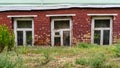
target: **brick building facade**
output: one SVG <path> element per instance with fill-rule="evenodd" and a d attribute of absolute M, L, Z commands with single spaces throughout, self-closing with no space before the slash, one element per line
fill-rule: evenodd
<path fill-rule="evenodd" d="M 1 11 L 0 14 L 0 24 L 6 24 L 11 30 L 12 28 L 15 34 L 15 40 L 17 45 L 36 45 L 40 46 L 47 45 L 55 46 L 60 45 L 73 45 L 81 42 L 92 43 L 103 45 L 110 45 L 114 43 L 119 43 L 120 37 L 120 9 L 118 8 L 65 8 L 63 9 L 42 10 L 31 10 L 23 11 L 19 10 Z"/>

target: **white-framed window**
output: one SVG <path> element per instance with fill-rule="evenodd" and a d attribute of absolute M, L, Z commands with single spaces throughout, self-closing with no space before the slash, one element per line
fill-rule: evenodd
<path fill-rule="evenodd" d="M 67 46 L 71 45 L 71 40 L 72 36 L 71 38 L 72 34 L 72 22 L 71 18 L 54 18 L 56 19 L 52 18 L 51 25 L 51 40 L 52 46 L 58 46 L 56 45 L 61 46 Z"/>
<path fill-rule="evenodd" d="M 92 21 L 91 25 L 92 23 L 91 30 L 91 42 L 95 44 L 104 45 L 111 45 L 112 43 L 112 17 L 92 17 Z"/>
<path fill-rule="evenodd" d="M 34 25 L 33 18 L 14 18 L 14 29 L 15 37 L 15 41 L 18 46 L 25 45 L 33 45 L 34 41 Z"/>

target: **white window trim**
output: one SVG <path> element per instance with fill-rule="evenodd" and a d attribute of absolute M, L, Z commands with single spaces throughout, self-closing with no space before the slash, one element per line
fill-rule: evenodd
<path fill-rule="evenodd" d="M 37 17 L 37 15 L 9 15 L 6 17 L 10 18 L 13 17 L 17 18 L 18 17 Z"/>
<path fill-rule="evenodd" d="M 64 34 L 60 31 L 63 30 L 66 31 L 70 31 L 70 47 L 72 43 L 72 22 L 71 18 L 67 18 L 61 19 L 57 18 L 59 19 L 54 18 L 56 19 L 52 19 L 51 24 L 51 45 L 54 46 L 54 36 L 55 38 L 54 33 L 55 32 L 57 32 L 57 31 L 61 33 L 60 34 Z M 62 29 L 59 31 L 59 30 L 57 30 L 55 31 L 54 28 L 54 21 L 64 21 L 65 20 L 69 20 L 70 22 L 70 28 L 68 29 Z M 61 44 L 63 44 L 63 39 L 61 37 Z M 63 36 L 64 35 L 62 35 L 62 36 Z"/>
<path fill-rule="evenodd" d="M 103 30 L 110 30 L 110 36 L 109 45 L 113 44 L 112 43 L 112 27 L 113 23 L 112 25 L 113 20 L 112 22 L 112 17 L 92 17 L 91 30 L 91 43 L 94 43 L 94 30 L 100 30 L 102 33 L 101 32 L 102 39 L 101 37 L 102 41 L 101 39 L 102 42 L 99 43 L 102 44 L 103 42 L 103 38 L 102 40 L 103 37 Z M 96 20 L 97 19 L 110 19 L 110 28 L 94 28 L 95 24 L 94 20 Z"/>
<path fill-rule="evenodd" d="M 17 43 L 17 31 L 23 31 L 23 33 L 24 35 L 22 36 L 25 36 L 25 32 L 24 31 L 32 31 L 32 46 L 34 46 L 34 22 L 33 18 L 15 18 L 14 21 L 14 29 L 15 39 L 16 45 Z M 17 28 L 17 20 L 22 20 L 20 21 L 26 20 L 24 21 L 28 20 L 31 20 L 32 22 L 32 28 Z M 23 37 L 23 44 L 24 45 L 26 41 L 25 42 L 24 40 L 26 40 L 26 37 Z"/>
<path fill-rule="evenodd" d="M 49 14 L 45 16 L 48 17 L 55 17 L 58 16 L 56 17 L 63 16 L 76 16 L 76 14 Z"/>
<path fill-rule="evenodd" d="M 117 16 L 119 14 L 86 14 L 89 16 Z"/>

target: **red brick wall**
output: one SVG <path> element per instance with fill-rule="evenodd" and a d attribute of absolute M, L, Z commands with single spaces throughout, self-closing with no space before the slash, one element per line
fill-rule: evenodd
<path fill-rule="evenodd" d="M 76 16 L 73 16 L 72 19 L 73 29 L 72 27 L 73 34 L 72 43 L 75 43 L 73 44 L 80 42 L 86 42 L 90 43 L 91 41 L 91 17 L 86 15 L 89 14 L 93 14 L 91 13 L 95 14 L 96 13 L 101 14 L 99 13 L 104 14 L 108 14 L 106 13 L 114 14 L 118 14 L 118 15 L 113 17 L 113 43 L 117 43 L 120 38 L 120 9 L 62 9 L 60 10 L 55 10 L 39 11 L 29 11 L 31 12 L 24 11 L 20 12 L 20 11 L 2 12 L 0 12 L 0 24 L 4 24 L 3 23 L 8 25 L 10 29 L 11 28 L 12 29 L 13 20 L 12 19 L 7 17 L 9 15 L 39 15 L 36 17 L 34 17 L 34 30 L 35 44 L 38 45 L 47 45 L 51 44 L 51 40 L 50 42 L 51 36 L 51 30 L 50 21 L 51 21 L 50 17 L 46 17 L 47 14 L 76 14 Z"/>

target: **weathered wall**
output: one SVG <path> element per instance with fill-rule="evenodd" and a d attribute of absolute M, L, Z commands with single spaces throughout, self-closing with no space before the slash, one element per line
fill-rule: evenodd
<path fill-rule="evenodd" d="M 118 15 L 113 17 L 113 43 L 120 42 L 118 41 L 120 37 L 120 9 L 62 9 L 60 10 L 55 10 L 39 11 L 32 11 L 28 12 L 24 11 L 18 12 L 19 11 L 4 12 L 0 12 L 0 24 L 4 24 L 3 23 L 8 25 L 10 29 L 11 28 L 12 30 L 13 20 L 13 19 L 6 17 L 9 15 L 39 15 L 36 17 L 34 17 L 34 30 L 35 44 L 38 45 L 46 45 L 51 44 L 51 40 L 50 42 L 51 36 L 51 30 L 50 21 L 51 21 L 50 17 L 46 17 L 47 14 L 76 14 L 76 16 L 73 16 L 72 19 L 72 25 L 73 23 L 72 32 L 73 32 L 72 39 L 72 43 L 75 44 L 79 42 L 86 42 L 90 43 L 91 41 L 91 17 L 86 15 L 89 14 L 93 14 L 91 13 L 96 14 L 94 13 L 101 14 L 99 13 L 104 14 L 109 14 L 107 13 L 114 14 L 118 14 Z"/>

